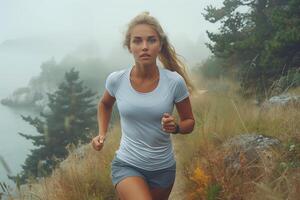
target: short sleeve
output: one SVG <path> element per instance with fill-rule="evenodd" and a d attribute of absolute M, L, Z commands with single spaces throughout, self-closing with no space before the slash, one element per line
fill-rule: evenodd
<path fill-rule="evenodd" d="M 182 76 L 179 75 L 177 79 L 176 80 L 175 92 L 174 97 L 174 102 L 177 103 L 183 100 L 189 96 L 189 92 L 187 87 L 185 81 Z"/>
<path fill-rule="evenodd" d="M 117 86 L 116 81 L 117 83 L 116 76 L 116 72 L 111 72 L 113 73 L 110 73 L 106 79 L 105 86 L 106 90 L 108 91 L 111 96 L 115 97 L 116 88 Z"/>

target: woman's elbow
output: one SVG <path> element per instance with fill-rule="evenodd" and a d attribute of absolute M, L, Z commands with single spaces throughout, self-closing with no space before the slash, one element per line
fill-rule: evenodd
<path fill-rule="evenodd" d="M 189 133 L 193 132 L 195 125 L 195 120 L 193 119 L 191 119 L 191 127 Z"/>
<path fill-rule="evenodd" d="M 185 134 L 189 134 L 193 132 L 195 125 L 195 120 L 193 119 L 189 119 L 188 122 L 189 123 L 185 125 L 187 125 L 184 132 L 181 133 Z"/>

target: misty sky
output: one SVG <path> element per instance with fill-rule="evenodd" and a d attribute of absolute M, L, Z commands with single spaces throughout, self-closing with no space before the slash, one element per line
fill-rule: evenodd
<path fill-rule="evenodd" d="M 206 38 L 205 30 L 215 30 L 215 26 L 205 21 L 202 15 L 206 6 L 212 4 L 219 6 L 222 5 L 223 0 L 208 1 L 200 0 L 117 0 L 111 0 L 107 1 L 99 0 L 0 0 L 0 44 L 5 41 L 26 38 L 59 38 L 63 41 L 70 40 L 91 40 L 100 41 L 105 47 L 109 47 L 112 42 L 118 42 L 122 40 L 124 31 L 129 20 L 142 11 L 146 10 L 160 21 L 163 27 L 170 39 L 178 37 L 186 37 L 193 42 L 197 42 L 201 38 Z"/>
<path fill-rule="evenodd" d="M 127 62 L 126 59 L 132 59 L 127 50 L 122 48 L 122 42 L 127 23 L 138 14 L 144 11 L 149 11 L 151 15 L 158 19 L 169 38 L 171 43 L 175 46 L 177 52 L 184 57 L 187 64 L 192 67 L 201 62 L 211 54 L 205 45 L 208 41 L 206 30 L 213 31 L 217 31 L 217 26 L 206 21 L 202 15 L 204 8 L 211 4 L 218 7 L 222 5 L 223 0 L 208 1 L 204 0 L 112 0 L 105 1 L 101 0 L 0 0 L 0 64 L 1 78 L 6 77 L 5 84 L 9 86 L 15 84 L 9 88 L 16 88 L 22 85 L 26 85 L 31 78 L 38 75 L 41 71 L 40 67 L 42 63 L 52 58 L 59 62 L 67 55 L 76 53 L 76 57 L 85 56 L 95 56 L 114 66 L 128 66 L 133 60 Z"/>
<path fill-rule="evenodd" d="M 40 74 L 40 64 L 54 56 L 58 62 L 67 54 L 78 49 L 84 49 L 84 44 L 96 44 L 100 49 L 98 55 L 107 62 L 122 61 L 119 55 L 125 55 L 121 43 L 123 39 L 127 23 L 135 16 L 143 11 L 149 11 L 151 15 L 157 18 L 177 51 L 189 61 L 197 62 L 206 57 L 209 53 L 204 44 L 207 40 L 206 30 L 212 31 L 217 30 L 216 26 L 205 21 L 202 15 L 206 6 L 212 4 L 218 7 L 222 5 L 223 0 L 210 1 L 206 0 L 110 0 L 106 1 L 100 0 L 0 0 L 0 98 L 6 97 L 17 88 L 26 86 L 31 78 Z M 25 140 L 17 135 L 17 132 L 26 130 L 30 132 L 29 127 L 26 128 L 18 113 L 14 113 L 2 106 L 0 110 L 0 119 L 5 122 L 0 131 L 0 142 L 1 152 L 14 172 L 18 171 L 30 148 L 24 144 Z M 18 148 L 9 145 L 11 140 L 18 143 Z M 0 167 L 0 179 L 5 178 L 3 173 Z"/>

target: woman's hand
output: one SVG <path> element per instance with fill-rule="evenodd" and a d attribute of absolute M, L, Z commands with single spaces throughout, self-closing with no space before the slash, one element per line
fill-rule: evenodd
<path fill-rule="evenodd" d="M 105 139 L 105 136 L 99 135 L 93 138 L 91 143 L 93 148 L 97 151 L 99 151 L 103 148 Z"/>
<path fill-rule="evenodd" d="M 177 129 L 177 125 L 178 126 L 175 121 L 176 121 L 174 117 L 171 115 L 167 113 L 164 113 L 161 121 L 162 126 L 162 130 L 165 132 L 170 133 L 176 133 Z"/>

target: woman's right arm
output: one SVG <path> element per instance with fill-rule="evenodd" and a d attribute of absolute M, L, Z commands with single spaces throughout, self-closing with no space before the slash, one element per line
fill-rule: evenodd
<path fill-rule="evenodd" d="M 97 115 L 99 131 L 99 135 L 105 137 L 107 132 L 108 127 L 111 116 L 112 110 L 116 99 L 112 96 L 109 94 L 107 90 L 105 90 L 103 95 L 98 105 L 98 110 Z"/>
<path fill-rule="evenodd" d="M 96 151 L 97 149 L 98 151 L 102 149 L 107 132 L 112 111 L 114 103 L 115 103 L 116 98 L 112 96 L 107 92 L 109 91 L 105 90 L 103 95 L 98 105 L 97 117 L 99 130 L 99 135 L 92 139 L 92 145 Z"/>

